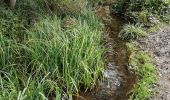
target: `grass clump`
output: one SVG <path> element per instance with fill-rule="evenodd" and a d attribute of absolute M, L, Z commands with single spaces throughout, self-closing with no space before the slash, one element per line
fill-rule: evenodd
<path fill-rule="evenodd" d="M 92 11 L 90 7 L 85 9 L 85 12 L 76 12 L 75 16 L 72 12 L 66 13 L 65 17 L 57 14 L 49 12 L 51 9 L 50 1 L 48 2 L 37 0 L 21 0 L 16 2 L 16 9 L 10 10 L 5 3 L 0 8 L 0 21 L 2 22 L 0 26 L 0 100 L 17 100 L 23 99 L 27 100 L 46 99 L 57 99 L 55 100 L 66 99 L 71 100 L 73 95 L 79 92 L 82 87 L 86 89 L 92 88 L 96 83 L 99 79 L 101 75 L 104 68 L 103 59 L 103 54 L 104 50 L 101 44 L 101 35 L 102 27 L 101 23 L 97 21 L 96 17 Z M 65 5 L 67 5 L 67 2 L 61 2 Z"/>
<path fill-rule="evenodd" d="M 127 25 L 124 25 L 122 30 L 120 31 L 119 36 L 121 38 L 124 40 L 133 40 L 137 39 L 137 38 L 142 36 L 146 36 L 147 33 L 139 26 L 135 25 L 125 24 Z"/>
<path fill-rule="evenodd" d="M 5 34 L 0 34 L 0 71 L 0 85 L 1 83 L 0 92 L 0 99 L 6 100 L 11 99 L 26 99 L 24 100 L 45 99 L 54 98 L 58 100 L 62 99 L 72 99 L 73 94 L 79 92 L 81 87 L 87 88 L 91 88 L 95 85 L 101 74 L 104 66 L 102 57 L 104 49 L 101 46 L 101 27 L 98 21 L 93 19 L 94 16 L 91 12 L 78 19 L 76 24 L 66 29 L 62 27 L 62 20 L 56 16 L 47 18 L 35 23 L 34 27 L 26 31 L 27 37 L 20 43 L 16 42 L 12 39 L 8 38 Z M 93 20 L 89 19 L 87 18 L 92 18 Z"/>
<path fill-rule="evenodd" d="M 62 82 L 66 83 L 67 88 L 71 90 L 75 90 L 80 82 L 81 82 L 88 86 L 93 86 L 102 69 L 102 49 L 100 46 L 100 31 L 91 29 L 90 28 L 86 22 L 82 22 L 80 21 L 78 25 L 64 31 L 61 28 L 60 23 L 61 25 L 60 20 L 55 17 L 54 18 L 45 20 L 41 23 L 37 24 L 36 25 L 34 30 L 29 32 L 28 45 L 31 50 L 30 54 L 32 58 L 30 59 L 34 59 L 36 63 L 38 59 L 38 61 L 40 65 L 44 66 L 45 69 L 50 72 L 55 70 L 60 71 L 55 75 L 63 78 Z M 76 83 L 73 85 L 74 81 Z"/>
<path fill-rule="evenodd" d="M 130 51 L 131 51 L 130 60 L 129 58 L 130 63 L 128 64 L 130 64 L 129 68 L 135 71 L 135 72 L 138 76 L 138 80 L 137 84 L 136 84 L 131 92 L 132 92 L 132 94 L 130 98 L 130 100 L 148 100 L 149 97 L 153 95 L 154 91 L 152 91 L 152 85 L 156 82 L 157 78 L 157 71 L 156 67 L 153 62 L 151 58 L 147 53 L 142 51 L 138 51 L 135 45 L 136 44 L 128 43 L 127 45 Z"/>

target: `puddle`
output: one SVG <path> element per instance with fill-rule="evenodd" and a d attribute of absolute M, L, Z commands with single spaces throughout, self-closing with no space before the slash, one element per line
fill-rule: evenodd
<path fill-rule="evenodd" d="M 122 29 L 123 21 L 118 18 L 114 16 L 112 16 L 111 20 L 106 22 L 110 22 L 105 24 L 106 29 L 105 34 L 107 36 L 105 40 L 106 42 L 105 47 L 108 48 L 108 49 L 105 55 L 106 56 L 105 59 L 107 60 L 105 70 L 103 74 L 103 80 L 99 83 L 98 84 L 96 88 L 92 90 L 85 93 L 82 92 L 78 94 L 81 96 L 75 98 L 75 100 L 128 100 L 129 96 L 129 93 L 135 83 L 136 78 L 134 74 L 129 71 L 127 67 L 128 65 L 129 53 L 124 41 L 120 40 L 118 37 L 118 32 L 119 34 L 121 27 Z"/>

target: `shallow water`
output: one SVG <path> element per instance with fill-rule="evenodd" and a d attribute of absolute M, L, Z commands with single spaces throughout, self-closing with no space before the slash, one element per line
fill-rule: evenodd
<path fill-rule="evenodd" d="M 110 99 L 113 100 L 128 100 L 129 96 L 129 94 L 131 90 L 132 89 L 134 84 L 135 84 L 136 78 L 135 74 L 129 71 L 128 68 L 128 62 L 130 53 L 127 48 L 126 44 L 127 43 L 119 38 L 118 37 L 118 32 L 119 34 L 121 27 L 122 29 L 123 21 L 119 19 L 118 18 L 113 16 L 112 18 L 112 22 L 110 26 L 110 31 L 111 29 L 110 36 L 112 39 L 113 45 L 114 55 L 113 60 L 115 64 L 117 69 L 115 70 L 118 70 L 118 74 L 121 79 L 120 81 L 120 85 L 115 92 L 114 99 Z"/>
<path fill-rule="evenodd" d="M 106 28 L 105 35 L 109 36 L 107 38 L 106 36 L 105 43 L 106 41 L 105 47 L 109 49 L 108 50 L 105 55 L 106 55 L 105 59 L 107 59 L 106 64 L 105 70 L 103 74 L 103 78 L 102 82 L 98 83 L 98 84 L 95 89 L 92 90 L 85 93 L 81 92 L 80 91 L 79 97 L 75 98 L 75 100 L 128 100 L 129 96 L 129 93 L 135 83 L 136 79 L 136 76 L 128 70 L 127 66 L 128 66 L 129 53 L 127 48 L 125 44 L 126 42 L 118 38 L 118 34 L 123 24 L 121 20 L 116 17 L 113 16 L 111 20 L 111 22 L 106 24 Z"/>

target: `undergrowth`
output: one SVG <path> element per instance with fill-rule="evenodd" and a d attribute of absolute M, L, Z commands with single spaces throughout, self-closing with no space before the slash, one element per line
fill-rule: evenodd
<path fill-rule="evenodd" d="M 115 4 L 113 6 L 113 12 L 118 14 L 122 16 L 126 19 L 133 22 L 138 23 L 140 22 L 143 23 L 145 22 L 146 24 L 146 21 L 151 21 L 148 19 L 152 16 L 159 19 L 163 19 L 163 17 L 169 15 L 170 9 L 170 4 L 169 0 L 117 0 Z"/>
<path fill-rule="evenodd" d="M 152 87 L 155 82 L 156 82 L 157 78 L 157 70 L 155 64 L 153 62 L 152 58 L 145 52 L 138 50 L 138 49 L 135 44 L 131 43 L 127 43 L 127 46 L 129 50 L 131 53 L 129 60 L 129 69 L 134 71 L 134 73 L 138 76 L 138 80 L 131 92 L 132 93 L 130 99 L 131 100 L 148 100 L 149 98 L 149 97 L 153 96 L 153 95 L 155 91 L 152 90 Z"/>
<path fill-rule="evenodd" d="M 16 2 L 16 9 L 12 10 L 8 8 L 6 4 L 1 4 L 0 11 L 0 22 L 1 20 L 0 29 L 0 100 L 37 100 L 57 99 L 55 100 L 67 99 L 71 100 L 73 95 L 78 93 L 81 87 L 87 89 L 92 88 L 100 78 L 104 67 L 103 60 L 103 54 L 104 50 L 101 44 L 101 36 L 102 26 L 100 22 L 98 22 L 95 15 L 92 11 L 90 5 L 88 8 L 84 7 L 84 12 L 75 5 L 75 10 L 81 10 L 81 13 L 77 11 L 67 13 L 67 10 L 71 10 L 73 9 L 68 9 L 69 3 L 65 2 L 61 2 L 64 4 L 59 10 L 64 11 L 65 15 L 59 12 L 57 13 L 52 9 L 52 5 L 48 2 L 37 0 L 21 0 Z M 74 19 L 75 24 L 68 24 L 70 19 Z M 68 19 L 68 21 L 64 22 L 65 19 Z M 65 4 L 66 6 L 67 9 L 65 11 Z"/>
<path fill-rule="evenodd" d="M 133 40 L 138 39 L 136 38 L 143 35 L 140 33 L 147 33 L 151 31 L 156 30 L 157 26 L 159 26 L 162 24 L 169 24 L 170 20 L 169 21 L 170 11 L 170 4 L 169 0 L 116 0 L 114 4 L 113 3 L 112 12 L 113 13 L 118 16 L 122 17 L 122 18 L 128 22 L 125 24 L 131 24 L 129 25 L 125 25 L 122 30 L 120 34 L 120 36 L 122 39 Z M 129 32 L 130 31 L 132 32 Z M 147 32 L 144 32 L 145 31 Z"/>

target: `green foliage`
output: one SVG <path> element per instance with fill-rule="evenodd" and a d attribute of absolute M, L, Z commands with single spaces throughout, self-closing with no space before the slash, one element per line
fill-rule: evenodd
<path fill-rule="evenodd" d="M 63 24 L 63 17 L 56 15 L 49 16 L 51 7 L 50 3 L 45 0 L 20 0 L 19 2 L 17 1 L 16 9 L 11 10 L 4 3 L 0 8 L 0 22 L 1 20 L 0 29 L 0 100 L 19 100 L 26 99 L 24 100 L 48 99 L 52 98 L 58 100 L 63 99 L 67 99 L 71 100 L 73 94 L 78 92 L 81 87 L 90 88 L 94 86 L 99 78 L 103 70 L 103 49 L 101 45 L 101 34 L 102 28 L 101 23 L 97 21 L 95 16 L 90 7 L 85 9 L 85 12 L 75 14 L 69 14 L 64 18 L 72 18 L 76 20 L 76 24 L 72 26 L 68 26 L 68 28 L 64 28 L 65 24 Z M 63 2 L 64 5 L 67 5 L 67 2 Z"/>
<path fill-rule="evenodd" d="M 148 100 L 149 97 L 152 96 L 154 91 L 152 91 L 152 86 L 155 82 L 157 79 L 157 71 L 156 67 L 153 62 L 151 58 L 146 52 L 138 51 L 135 45 L 136 44 L 128 43 L 127 45 L 128 47 L 131 52 L 130 59 L 130 64 L 129 62 L 130 66 L 129 67 L 130 69 L 135 71 L 135 72 L 138 76 L 138 80 L 137 84 L 136 84 L 131 92 L 132 92 L 132 94 L 130 98 L 130 100 Z"/>
<path fill-rule="evenodd" d="M 142 16 L 143 14 L 142 21 L 144 17 L 148 19 L 149 15 L 158 15 L 159 17 L 162 16 L 168 16 L 166 15 L 161 15 L 164 13 L 169 12 L 168 9 L 170 9 L 170 4 L 169 0 L 117 0 L 117 4 L 116 2 L 113 6 L 113 12 L 122 15 L 125 19 L 130 20 L 133 22 L 137 23 L 141 21 L 139 20 L 141 13 L 143 13 Z"/>
<path fill-rule="evenodd" d="M 152 12 L 158 11 L 166 7 L 169 7 L 170 3 L 169 4 L 168 0 L 117 0 L 117 3 L 114 8 L 115 8 L 116 12 L 117 10 L 119 14 L 120 13 L 125 14 L 127 12 L 133 12 L 145 10 L 148 10 Z"/>
<path fill-rule="evenodd" d="M 21 16 L 21 15 L 13 11 L 12 11 L 9 9 L 6 10 L 6 8 L 0 7 L 0 22 L 1 20 L 0 28 L 1 32 L 9 36 L 10 33 L 11 37 L 15 36 L 19 34 L 16 30 L 20 30 L 22 31 L 24 27 L 25 26 L 23 26 L 26 21 L 25 20 L 21 20 L 19 16 Z"/>
<path fill-rule="evenodd" d="M 139 56 L 139 59 L 140 63 L 144 64 L 148 62 L 150 63 L 152 61 L 150 57 L 144 52 L 141 52 Z"/>
<path fill-rule="evenodd" d="M 42 9 L 37 0 L 20 0 L 20 2 L 17 2 L 16 8 L 14 9 L 10 9 L 6 4 L 2 3 L 0 7 L 0 20 L 1 24 L 0 25 L 0 31 L 8 37 L 9 37 L 16 41 L 20 41 L 24 39 L 25 35 L 25 30 L 26 28 L 30 28 L 35 22 L 37 20 L 43 17 L 43 13 L 45 13 L 44 9 Z"/>
<path fill-rule="evenodd" d="M 28 44 L 30 50 L 32 51 L 28 54 L 31 55 L 31 59 L 35 60 L 36 66 L 44 66 L 45 69 L 50 72 L 54 70 L 60 71 L 54 75 L 61 77 L 63 78 L 62 82 L 66 83 L 68 90 L 75 90 L 77 87 L 81 82 L 85 84 L 87 86 L 93 86 L 93 85 L 96 81 L 98 76 L 102 69 L 102 50 L 100 46 L 100 32 L 96 30 L 91 29 L 86 22 L 81 22 L 76 26 L 70 29 L 65 30 L 67 31 L 62 31 L 59 20 L 60 19 L 54 18 L 45 20 L 41 23 L 37 24 L 36 25 L 34 30 L 29 32 Z M 75 81 L 75 85 L 74 87 L 74 83 Z"/>
<path fill-rule="evenodd" d="M 127 24 L 128 25 L 124 25 L 124 26 L 120 33 L 119 32 L 119 37 L 125 40 L 133 40 L 137 39 L 137 38 L 142 36 L 146 36 L 146 32 L 144 31 L 143 30 L 140 26 Z"/>

